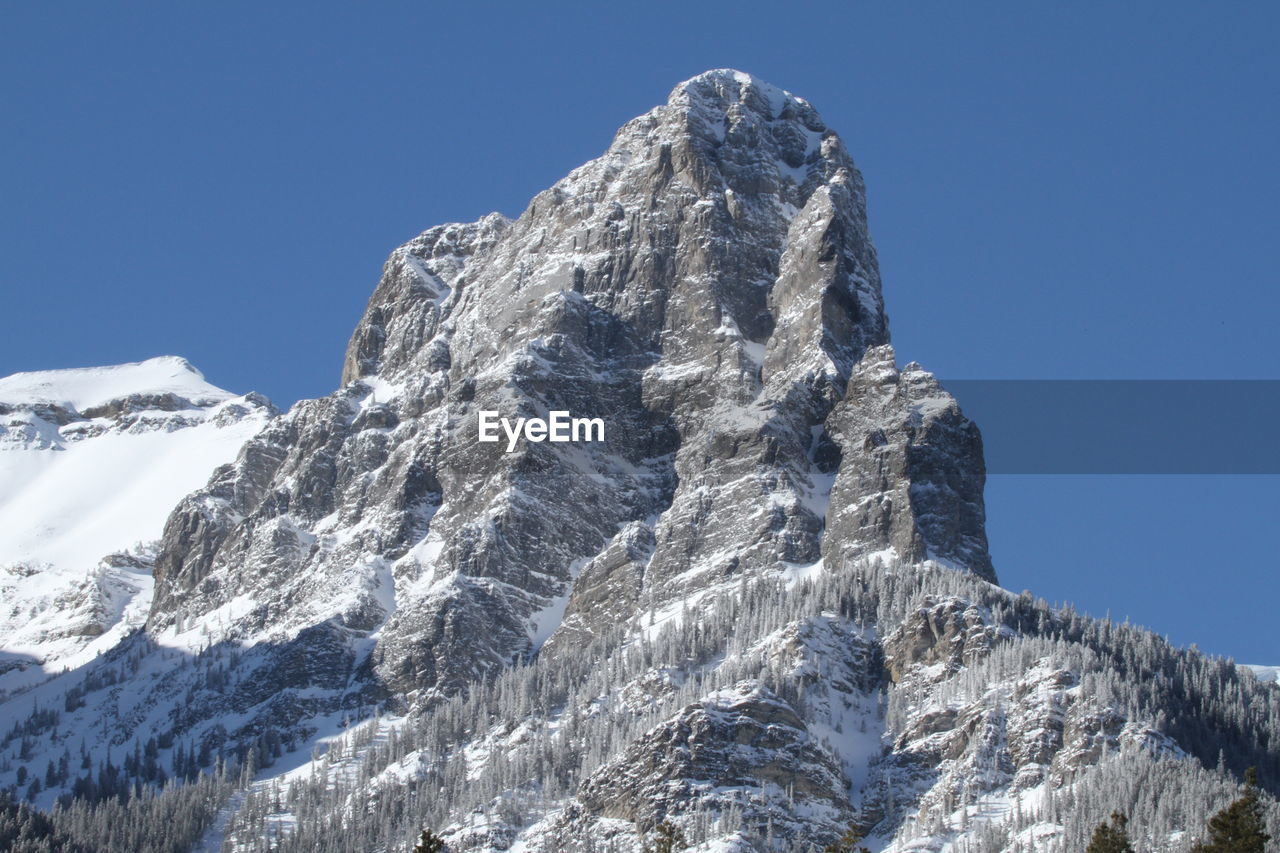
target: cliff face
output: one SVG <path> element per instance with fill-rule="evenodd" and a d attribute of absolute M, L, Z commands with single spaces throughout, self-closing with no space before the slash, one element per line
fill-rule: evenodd
<path fill-rule="evenodd" d="M 236 472 L 187 503 L 172 520 L 157 565 L 159 588 L 151 628 L 202 617 L 242 595 L 256 603 L 240 630 L 278 640 L 320 620 L 358 636 L 377 636 L 367 674 L 389 694 L 448 693 L 549 643 L 551 649 L 735 581 L 829 560 L 880 552 L 914 560 L 936 557 L 992 578 L 982 530 L 981 440 L 943 391 L 917 370 L 899 375 L 893 365 L 874 251 L 867 234 L 862 181 L 839 139 L 806 102 L 737 72 L 710 72 L 677 87 L 667 104 L 623 126 L 607 152 L 535 198 L 521 218 L 436 227 L 394 252 L 348 347 L 341 392 L 297 407 L 249 447 Z M 479 411 L 534 417 L 560 410 L 605 422 L 604 443 L 523 443 L 515 452 L 475 440 Z M 858 396 L 845 399 L 855 373 Z"/>
<path fill-rule="evenodd" d="M 830 843 L 855 823 L 883 850 L 1073 850 L 1122 795 L 1153 849 L 1174 850 L 1246 763 L 1259 764 L 1268 785 L 1280 782 L 1278 690 L 1140 631 L 1089 620 L 998 589 L 984 533 L 982 437 L 944 389 L 915 363 L 899 368 L 889 337 L 861 179 L 839 139 L 807 102 L 739 72 L 714 70 L 676 86 L 667 103 L 623 126 L 606 152 L 535 198 L 521 217 L 435 227 L 394 251 L 347 348 L 340 389 L 269 420 L 206 485 L 177 503 L 153 552 L 155 593 L 144 626 L 97 661 L 26 690 L 0 706 L 37 759 L 60 752 L 59 728 L 99 730 L 90 766 L 145 732 L 160 733 L 159 763 L 186 777 L 218 757 L 271 766 L 204 842 L 274 850 L 405 850 L 424 825 L 443 831 L 454 850 L 636 850 L 655 833 L 679 829 L 699 851 L 808 849 Z M 603 441 L 478 441 L 480 411 L 533 419 L 557 410 L 604 423 Z M 1171 799 L 1146 806 L 1140 792 L 1153 783 Z M 51 724 L 41 709 L 62 702 L 67 715 Z"/>

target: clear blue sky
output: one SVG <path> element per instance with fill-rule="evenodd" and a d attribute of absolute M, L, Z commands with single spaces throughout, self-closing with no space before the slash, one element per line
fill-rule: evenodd
<path fill-rule="evenodd" d="M 533 194 L 603 149 L 620 123 L 662 101 L 675 83 L 709 67 L 736 66 L 809 98 L 843 136 L 865 175 L 898 354 L 949 378 L 1280 378 L 1280 349 L 1276 345 L 1280 102 L 1280 4 L 994 4 L 526 3 L 7 3 L 0 11 L 0 317 L 0 373 L 184 355 L 224 388 L 262 391 L 282 405 L 335 388 L 344 346 L 389 250 L 429 225 L 498 211 L 516 216 Z M 993 477 L 988 489 L 993 554 L 1005 585 L 1144 623 L 1187 643 L 1252 662 L 1280 663 L 1274 622 L 1279 504 L 1276 478 Z"/>

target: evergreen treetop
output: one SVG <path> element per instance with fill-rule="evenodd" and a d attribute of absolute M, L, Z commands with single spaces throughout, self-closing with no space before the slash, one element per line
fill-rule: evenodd
<path fill-rule="evenodd" d="M 687 849 L 687 843 L 683 834 L 679 827 L 669 821 L 664 821 L 655 828 L 653 841 L 652 845 L 646 844 L 644 848 L 645 853 L 676 853 Z"/>
<path fill-rule="evenodd" d="M 423 829 L 417 844 L 411 853 L 446 853 L 447 849 L 444 840 L 429 829 Z"/>
<path fill-rule="evenodd" d="M 1128 817 L 1122 812 L 1117 811 L 1112 814 L 1109 822 L 1103 822 L 1097 826 L 1085 853 L 1135 853 L 1127 832 Z"/>
<path fill-rule="evenodd" d="M 1209 839 L 1192 847 L 1192 853 L 1265 853 L 1266 843 L 1271 837 L 1265 830 L 1263 810 L 1257 791 L 1257 775 L 1255 767 L 1245 771 L 1245 787 L 1241 797 L 1215 814 L 1208 823 Z"/>

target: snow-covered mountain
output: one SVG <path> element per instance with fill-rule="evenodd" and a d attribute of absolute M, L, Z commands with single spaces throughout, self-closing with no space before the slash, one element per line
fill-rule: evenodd
<path fill-rule="evenodd" d="M 208 384 L 197 370 L 180 358 L 165 357 L 119 366 L 20 373 L 0 379 L 0 601 L 0 636 L 5 637 L 0 665 L 0 694 L 44 679 L 47 673 L 80 665 L 109 650 L 145 621 L 152 599 L 151 563 L 167 517 L 182 496 L 205 484 L 214 469 L 233 460 L 241 447 L 273 414 L 269 404 L 259 396 L 238 397 Z"/>
<path fill-rule="evenodd" d="M 1122 805 L 1147 850 L 1182 851 L 1246 766 L 1257 766 L 1268 791 L 1280 784 L 1280 697 L 1254 677 L 1138 629 L 1090 619 L 999 588 L 986 544 L 981 433 L 933 377 L 892 349 L 861 177 L 839 137 L 806 101 L 738 71 L 711 71 L 678 85 L 665 103 L 622 127 L 606 152 L 534 198 L 522 216 L 434 227 L 393 252 L 349 343 L 339 390 L 268 420 L 247 401 L 210 401 L 194 434 L 235 406 L 246 433 L 207 480 L 172 493 L 158 544 L 130 552 L 155 586 L 141 629 L 10 696 L 0 706 L 0 782 L 46 808 L 67 791 L 81 803 L 62 816 L 72 832 L 118 824 L 163 837 L 173 850 L 403 851 L 426 825 L 443 833 L 453 851 L 636 851 L 661 827 L 678 830 L 696 851 L 820 850 L 855 823 L 878 851 L 1081 850 L 1094 824 Z M 530 418 L 560 411 L 604 423 L 603 441 L 479 442 L 480 412 Z M 204 775 L 204 781 L 141 799 L 128 792 Z M 22 654 L 49 658 L 46 636 Z"/>

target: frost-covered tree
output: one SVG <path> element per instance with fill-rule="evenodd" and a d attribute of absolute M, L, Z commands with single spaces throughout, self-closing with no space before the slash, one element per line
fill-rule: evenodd
<path fill-rule="evenodd" d="M 1033 668 L 1050 666 L 1071 676 L 1088 709 L 1147 727 L 1154 744 L 1168 739 L 1193 756 L 1105 748 L 1035 806 L 1025 804 L 1000 824 L 963 811 L 961 851 L 1026 850 L 1019 834 L 1040 823 L 1060 827 L 1058 836 L 1036 835 L 1036 853 L 1079 853 L 1087 848 L 1096 827 L 1123 802 L 1133 837 L 1158 853 L 1187 850 L 1182 839 L 1238 793 L 1226 774 L 1259 765 L 1259 796 L 1273 835 L 1280 826 L 1280 808 L 1269 794 L 1280 782 L 1273 744 L 1280 742 L 1280 693 L 1227 663 L 1180 648 L 1145 630 L 1055 609 L 1029 596 L 1012 596 L 960 573 L 940 570 L 874 571 L 853 565 L 794 587 L 764 579 L 743 583 L 701 602 L 657 630 L 636 633 L 632 624 L 611 625 L 570 653 L 533 655 L 458 693 L 428 697 L 385 726 L 370 718 L 314 754 L 310 773 L 292 779 L 283 795 L 263 786 L 250 791 L 228 823 L 227 836 L 245 853 L 340 853 L 363 849 L 407 850 L 425 827 L 464 829 L 469 815 L 484 813 L 493 824 L 514 835 L 570 804 L 586 779 L 608 767 L 643 734 L 710 693 L 754 681 L 805 718 L 820 712 L 820 694 L 777 655 L 761 653 L 760 638 L 814 622 L 839 623 L 842 636 L 868 638 L 850 648 L 852 666 L 865 674 L 873 714 L 889 732 L 902 732 L 913 723 L 913 705 L 971 705 L 993 694 L 991 713 L 1004 713 L 990 685 L 1014 683 Z M 883 640 L 915 614 L 950 600 L 981 613 L 992 639 L 989 647 L 930 679 L 894 683 L 884 672 Z M 772 836 L 775 848 L 805 850 L 806 826 L 773 824 L 746 799 L 719 815 L 697 818 L 698 802 L 685 803 L 681 827 L 691 847 L 736 833 L 750 845 Z M 897 779 L 902 769 L 886 763 L 880 775 L 878 835 L 946 832 L 937 815 L 953 814 L 958 803 L 938 800 L 927 820 L 913 824 L 921 795 Z M 824 842 L 844 831 L 844 823 L 823 826 Z M 224 730 L 221 749 L 230 754 L 234 737 Z M 197 737 L 182 751 L 187 758 L 204 743 Z M 958 793 L 967 802 L 982 791 Z"/>
<path fill-rule="evenodd" d="M 1192 853 L 1265 853 L 1266 842 L 1271 838 L 1265 827 L 1263 812 L 1257 789 L 1257 774 L 1255 768 L 1249 768 L 1245 775 L 1245 787 L 1241 797 L 1217 813 L 1210 819 L 1208 827 L 1209 839 L 1194 846 Z"/>
<path fill-rule="evenodd" d="M 1085 853 L 1135 853 L 1129 838 L 1127 830 L 1128 818 L 1123 812 L 1116 811 L 1112 813 L 1109 821 L 1101 823 L 1096 828 Z"/>
<path fill-rule="evenodd" d="M 423 829 L 418 841 L 416 845 L 413 849 L 412 853 L 444 853 L 447 849 L 444 840 L 429 829 Z"/>
<path fill-rule="evenodd" d="M 645 853 L 676 853 L 687 849 L 688 845 L 681 829 L 670 821 L 663 821 L 654 829 L 652 842 L 645 845 L 644 849 Z"/>
<path fill-rule="evenodd" d="M 49 817 L 21 803 L 15 802 L 4 793 L 0 793 L 0 849 L 9 853 L 88 853 L 89 848 L 78 844 L 61 831 Z"/>

